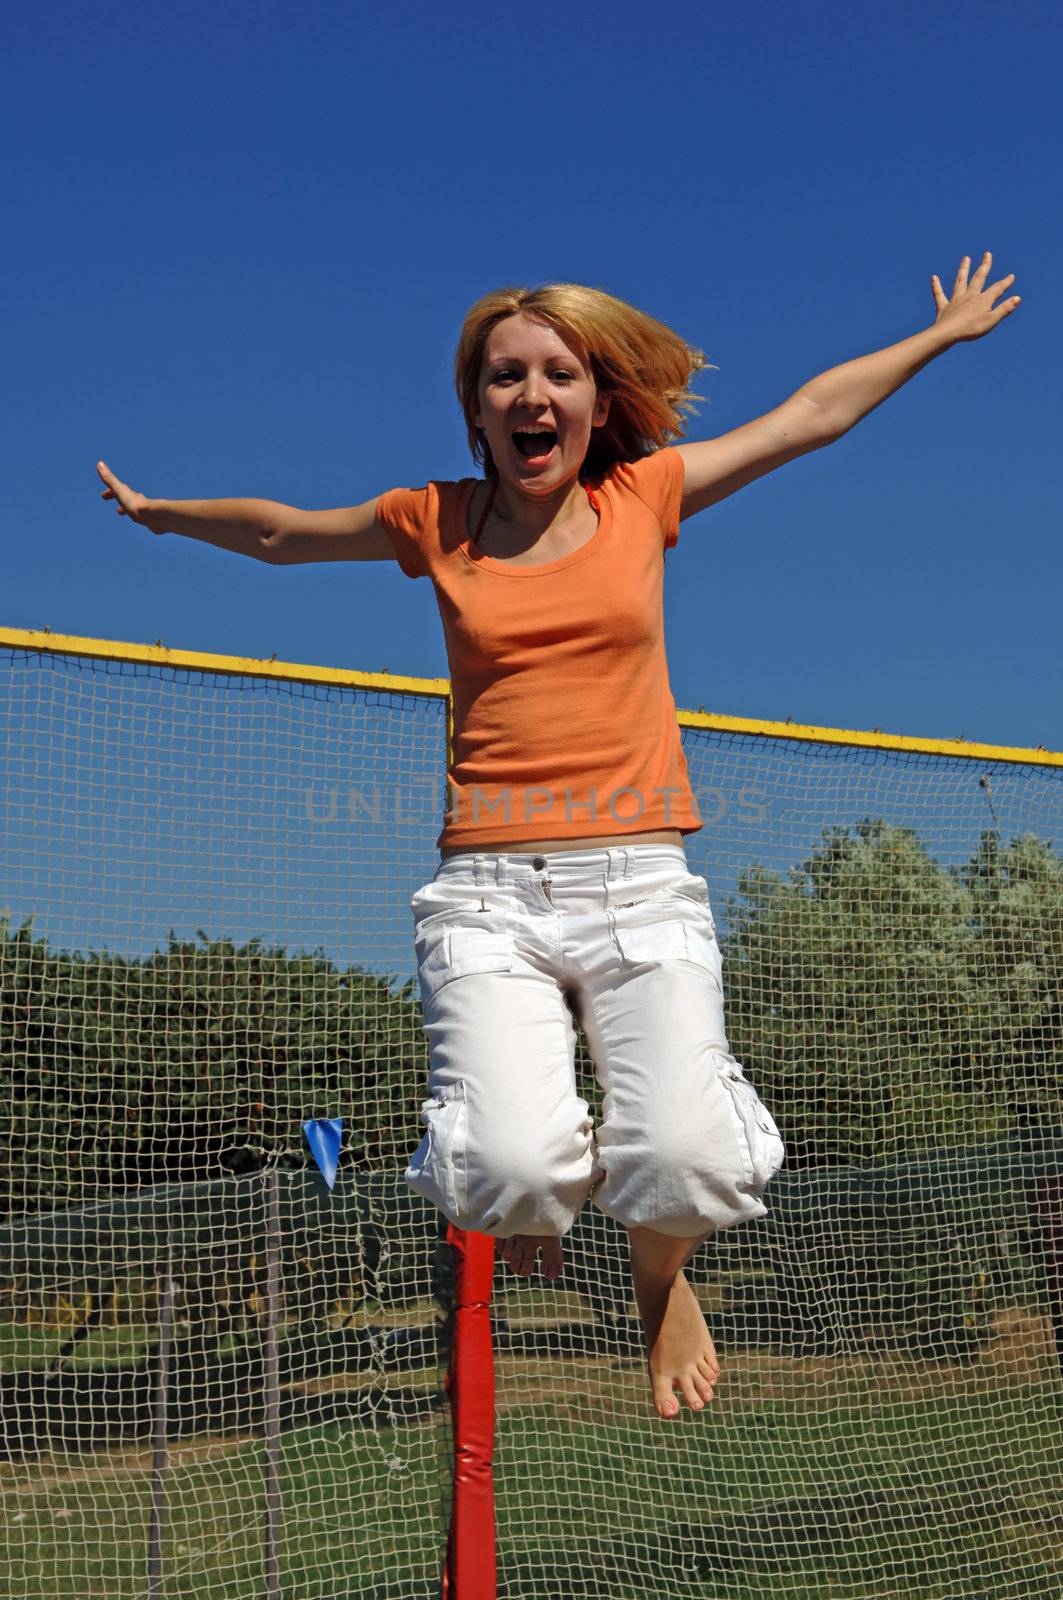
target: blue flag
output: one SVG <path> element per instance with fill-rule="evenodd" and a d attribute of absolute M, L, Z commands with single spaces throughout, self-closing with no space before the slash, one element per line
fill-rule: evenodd
<path fill-rule="evenodd" d="M 304 1120 L 302 1126 L 311 1152 L 330 1190 L 334 1188 L 342 1139 L 342 1118 Z"/>

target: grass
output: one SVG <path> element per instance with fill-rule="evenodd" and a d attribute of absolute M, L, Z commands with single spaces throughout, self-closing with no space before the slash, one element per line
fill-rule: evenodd
<path fill-rule="evenodd" d="M 513 1414 L 500 1421 L 498 1490 L 500 1600 L 608 1595 L 613 1600 L 687 1594 L 729 1600 L 896 1600 L 903 1594 L 918 1600 L 1044 1600 L 1063 1591 L 1063 1455 L 1052 1387 L 1039 1385 L 973 1401 L 969 1397 L 795 1415 L 793 1407 L 777 1402 L 716 1417 L 685 1412 L 677 1425 L 571 1425 L 562 1431 L 544 1409 L 536 1419 Z"/>
<path fill-rule="evenodd" d="M 71 1330 L 40 1324 L 0 1323 L 0 1371 L 9 1372 L 47 1366 L 69 1338 Z M 69 1359 L 72 1365 L 98 1367 L 124 1365 L 143 1356 L 152 1344 L 151 1330 L 139 1325 L 95 1328 L 79 1345 Z"/>
<path fill-rule="evenodd" d="M 820 1377 L 819 1402 L 758 1398 L 745 1378 L 703 1414 L 663 1425 L 649 1413 L 639 1363 L 531 1362 L 503 1371 L 497 1434 L 496 1485 L 501 1600 L 633 1600 L 685 1594 L 719 1600 L 1037 1600 L 1063 1591 L 1063 1459 L 1056 1385 L 1045 1383 L 898 1398 L 890 1404 L 878 1393 L 841 1405 Z M 283 1437 L 281 1570 L 284 1600 L 428 1600 L 437 1593 L 448 1498 L 447 1428 L 438 1422 L 372 1431 L 336 1424 L 288 1433 Z M 140 1600 L 145 1591 L 146 1537 L 150 1507 L 150 1452 L 142 1448 L 79 1461 L 7 1465 L 0 1478 L 4 1547 L 0 1562 L 0 1591 L 32 1600 Z M 260 1600 L 263 1592 L 262 1444 L 251 1438 L 203 1439 L 174 1446 L 168 1478 L 163 1600 Z"/>
<path fill-rule="evenodd" d="M 288 1434 L 282 1439 L 280 1559 L 284 1594 L 323 1600 L 359 1594 L 369 1578 L 402 1578 L 395 1600 L 432 1595 L 446 1538 L 447 1482 L 444 1430 L 437 1426 L 368 1431 L 331 1425 Z M 6 1469 L 0 1513 L 5 1533 L 0 1561 L 0 1593 L 40 1600 L 142 1600 L 146 1587 L 151 1458 L 147 1450 L 98 1457 L 71 1467 L 56 1463 Z M 260 1441 L 246 1438 L 193 1442 L 173 1448 L 168 1476 L 163 1595 L 171 1600 L 259 1600 L 263 1593 L 263 1457 Z"/>

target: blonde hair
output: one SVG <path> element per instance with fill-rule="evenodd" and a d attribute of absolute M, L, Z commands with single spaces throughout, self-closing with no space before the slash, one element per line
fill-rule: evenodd
<path fill-rule="evenodd" d="M 472 421 L 479 407 L 478 387 L 487 339 L 497 323 L 520 311 L 554 327 L 563 336 L 574 336 L 587 352 L 598 392 L 611 397 L 607 423 L 594 429 L 583 467 L 584 477 L 601 478 L 615 462 L 637 460 L 683 435 L 686 414 L 701 400 L 688 388 L 694 373 L 711 366 L 702 354 L 660 321 L 602 290 L 571 283 L 551 283 L 535 288 L 508 287 L 490 293 L 477 300 L 465 316 L 455 355 L 455 387 L 465 417 L 471 453 L 489 476 L 498 475 L 484 434 Z"/>

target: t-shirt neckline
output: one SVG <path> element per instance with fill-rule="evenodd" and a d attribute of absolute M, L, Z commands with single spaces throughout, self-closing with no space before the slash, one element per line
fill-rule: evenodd
<path fill-rule="evenodd" d="M 481 553 L 473 546 L 468 529 L 468 512 L 473 493 L 482 480 L 468 479 L 462 482 L 462 491 L 457 498 L 455 510 L 462 554 L 472 565 L 509 576 L 534 577 L 550 574 L 576 564 L 590 557 L 604 544 L 610 533 L 612 522 L 612 509 L 609 495 L 604 485 L 596 485 L 595 491 L 599 504 L 597 527 L 587 542 L 567 555 L 551 562 L 531 564 L 515 564 L 511 561 Z"/>

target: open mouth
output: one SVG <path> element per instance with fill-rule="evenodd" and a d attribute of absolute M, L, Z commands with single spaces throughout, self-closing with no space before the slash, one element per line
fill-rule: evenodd
<path fill-rule="evenodd" d="M 538 462 L 547 459 L 557 443 L 557 435 L 555 430 L 514 430 L 513 437 L 515 446 L 525 460 Z"/>

